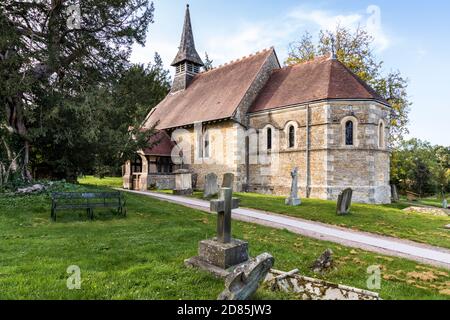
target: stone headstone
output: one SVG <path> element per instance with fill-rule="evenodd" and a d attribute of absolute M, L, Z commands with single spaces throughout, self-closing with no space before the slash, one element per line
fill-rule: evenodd
<path fill-rule="evenodd" d="M 234 179 L 234 174 L 230 173 L 225 173 L 223 177 L 222 188 L 228 188 L 233 189 Z"/>
<path fill-rule="evenodd" d="M 323 273 L 332 267 L 333 261 L 333 252 L 331 249 L 327 249 L 314 263 L 311 268 L 315 273 Z"/>
<path fill-rule="evenodd" d="M 291 185 L 291 189 L 289 198 L 286 199 L 285 204 L 291 206 L 298 206 L 301 204 L 301 200 L 298 196 L 298 168 L 294 168 L 291 173 L 292 181 Z"/>
<path fill-rule="evenodd" d="M 353 190 L 349 188 L 341 192 L 341 193 L 338 198 L 337 205 L 337 214 L 340 215 L 345 215 L 349 213 L 350 207 L 352 202 L 352 198 Z"/>
<path fill-rule="evenodd" d="M 196 173 L 192 173 L 192 189 L 195 190 L 197 189 L 198 178 L 198 174 Z"/>
<path fill-rule="evenodd" d="M 444 209 L 448 209 L 448 201 L 445 199 L 444 198 L 442 205 Z"/>
<path fill-rule="evenodd" d="M 218 194 L 219 190 L 218 182 L 218 178 L 216 174 L 214 173 L 210 173 L 205 176 L 204 196 L 204 198 L 207 198 Z"/>
<path fill-rule="evenodd" d="M 399 200 L 398 190 L 396 185 L 394 184 L 392 184 L 391 187 L 391 197 L 393 202 L 398 202 Z"/>
<path fill-rule="evenodd" d="M 264 253 L 255 259 L 241 265 L 234 269 L 232 273 L 228 275 L 225 281 L 225 290 L 219 295 L 218 300 L 237 300 L 241 301 L 250 299 L 252 297 L 266 277 L 270 270 L 274 264 L 274 257 L 267 253 Z"/>
<path fill-rule="evenodd" d="M 444 228 L 450 230 L 450 224 L 449 224 L 444 227 Z"/>
<path fill-rule="evenodd" d="M 175 176 L 175 190 L 172 192 L 176 195 L 190 195 L 193 193 L 192 182 L 192 175 L 190 171 L 185 169 L 181 169 L 174 172 Z"/>
<path fill-rule="evenodd" d="M 217 237 L 213 239 L 204 240 L 199 243 L 199 255 L 184 261 L 187 266 L 198 268 L 209 272 L 218 277 L 225 277 L 237 266 L 249 260 L 248 249 L 248 243 L 231 237 L 231 211 L 239 206 L 239 199 L 232 198 L 232 189 L 228 188 L 222 188 L 219 195 L 219 199 L 211 201 L 211 211 L 217 212 L 218 216 L 217 221 Z"/>

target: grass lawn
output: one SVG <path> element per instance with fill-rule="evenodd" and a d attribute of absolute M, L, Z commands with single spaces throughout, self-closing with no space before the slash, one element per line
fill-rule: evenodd
<path fill-rule="evenodd" d="M 59 214 L 57 224 L 50 221 L 50 200 L 48 195 L 16 196 L 0 196 L 0 299 L 215 299 L 223 289 L 223 282 L 201 272 L 183 267 L 183 260 L 196 254 L 198 241 L 214 236 L 216 217 L 205 213 L 143 196 L 127 194 L 128 218 L 121 218 L 108 211 L 96 211 L 96 221 L 88 221 L 84 212 L 69 212 Z M 287 271 L 298 267 L 304 275 L 313 276 L 309 268 L 315 258 L 329 247 L 335 252 L 336 268 L 321 278 L 334 282 L 362 288 L 366 288 L 367 266 L 381 265 L 383 278 L 380 294 L 385 299 L 450 299 L 450 274 L 445 270 L 421 265 L 402 259 L 388 257 L 302 237 L 289 232 L 240 222 L 233 222 L 233 236 L 249 241 L 252 256 L 268 251 L 276 257 L 276 268 Z M 81 268 L 82 290 L 70 290 L 66 289 L 67 267 L 74 264 Z M 260 289 L 256 299 L 284 299 L 293 297 Z M 93 190 L 92 186 L 68 186 L 64 190 Z"/>
<path fill-rule="evenodd" d="M 297 207 L 290 207 L 285 205 L 285 197 L 266 195 L 251 193 L 234 193 L 235 196 L 241 199 L 241 207 L 252 208 L 325 223 L 367 232 L 396 237 L 415 241 L 447 248 L 450 248 L 450 232 L 443 227 L 450 223 L 450 217 L 439 217 L 418 213 L 405 212 L 401 210 L 409 206 L 402 203 L 387 205 L 376 205 L 352 204 L 350 215 L 344 216 L 338 216 L 336 213 L 336 202 L 314 199 L 302 199 L 302 205 Z M 202 192 L 195 192 L 194 197 L 202 199 Z"/>
<path fill-rule="evenodd" d="M 409 205 L 414 205 L 416 204 L 430 206 L 440 208 L 442 208 L 442 203 L 443 201 L 440 195 L 439 197 L 434 196 L 434 197 L 421 198 L 415 202 L 408 202 L 405 196 L 400 198 L 401 202 L 406 204 Z M 450 202 L 450 195 L 446 195 L 446 200 L 447 198 Z"/>

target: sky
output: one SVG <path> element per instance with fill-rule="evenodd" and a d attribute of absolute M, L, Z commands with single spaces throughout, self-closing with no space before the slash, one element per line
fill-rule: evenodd
<path fill-rule="evenodd" d="M 374 38 L 374 52 L 378 58 L 384 62 L 383 71 L 399 70 L 409 81 L 408 93 L 412 103 L 408 137 L 415 137 L 436 144 L 450 146 L 450 100 L 447 96 L 450 91 L 450 1 L 443 0 L 415 1 L 398 0 L 394 1 L 376 0 L 369 1 L 361 0 L 194 0 L 187 1 L 173 0 L 154 0 L 155 10 L 155 21 L 149 28 L 145 47 L 135 44 L 131 58 L 132 62 L 146 64 L 152 61 L 155 51 L 160 54 L 167 69 L 172 69 L 170 65 L 178 50 L 183 23 L 186 3 L 190 4 L 191 16 L 197 51 L 203 59 L 206 51 L 216 66 L 273 46 L 282 62 L 287 58 L 289 44 L 297 40 L 307 31 L 316 36 L 321 29 L 333 29 L 338 24 L 351 28 L 362 26 L 366 28 Z"/>

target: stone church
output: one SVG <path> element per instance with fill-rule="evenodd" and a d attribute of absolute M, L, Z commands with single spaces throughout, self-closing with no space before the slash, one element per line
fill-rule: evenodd
<path fill-rule="evenodd" d="M 354 201 L 366 203 L 389 203 L 391 199 L 389 182 L 390 152 L 387 144 L 391 106 L 367 84 L 350 71 L 332 54 L 308 62 L 286 67 L 281 66 L 274 48 L 255 53 L 207 71 L 203 71 L 204 64 L 196 50 L 188 5 L 186 12 L 180 48 L 172 64 L 176 71 L 170 94 L 150 112 L 143 125 L 143 130 L 155 126 L 158 131 L 147 149 L 141 151 L 124 165 L 124 188 L 144 190 L 150 187 L 165 189 L 173 188 L 174 180 L 173 171 L 181 167 L 194 173 L 196 187 L 202 189 L 207 173 L 214 172 L 220 177 L 229 172 L 235 175 L 234 190 L 280 195 L 288 195 L 291 183 L 291 170 L 298 167 L 299 179 L 299 194 L 304 197 L 334 200 L 344 188 L 354 189 Z"/>

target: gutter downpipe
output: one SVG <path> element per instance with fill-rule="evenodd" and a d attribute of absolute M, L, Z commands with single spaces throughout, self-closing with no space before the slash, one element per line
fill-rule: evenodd
<path fill-rule="evenodd" d="M 311 131 L 310 129 L 311 125 L 311 116 L 310 105 L 308 104 L 306 108 L 307 110 L 306 133 L 306 198 L 310 198 L 311 190 L 311 170 L 310 165 L 311 165 L 310 161 L 311 155 L 310 149 L 311 147 L 311 135 L 310 137 Z"/>

